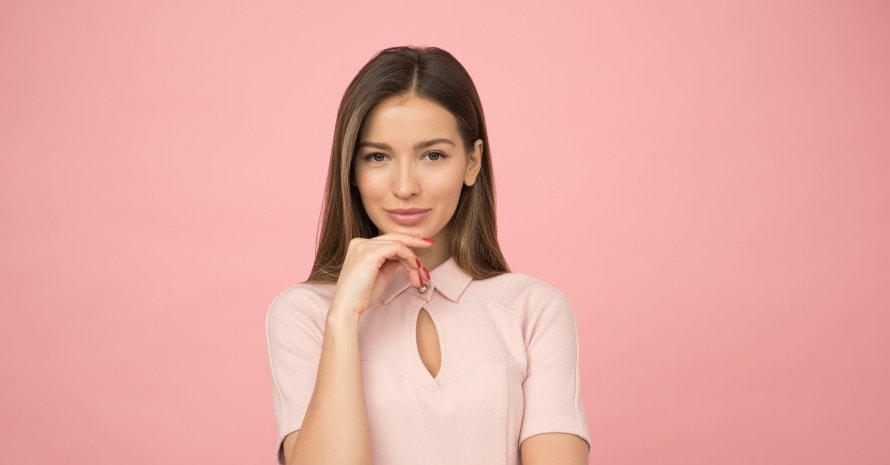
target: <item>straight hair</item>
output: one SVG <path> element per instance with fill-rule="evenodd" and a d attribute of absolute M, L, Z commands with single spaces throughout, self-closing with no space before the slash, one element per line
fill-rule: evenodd
<path fill-rule="evenodd" d="M 497 241 L 494 189 L 490 146 L 480 99 L 471 78 L 463 66 L 449 52 L 433 47 L 404 47 L 387 48 L 374 56 L 358 73 L 345 91 L 338 110 L 322 209 L 321 221 L 314 262 L 308 282 L 337 282 L 349 242 L 356 237 L 371 238 L 380 234 L 364 209 L 357 187 L 353 185 L 353 165 L 362 124 L 373 107 L 386 98 L 413 94 L 440 104 L 455 116 L 466 151 L 471 151 L 476 140 L 482 139 L 481 168 L 474 185 L 462 187 L 456 210 L 449 223 L 451 233 L 448 246 L 455 263 L 474 279 L 487 279 L 510 271 Z"/>

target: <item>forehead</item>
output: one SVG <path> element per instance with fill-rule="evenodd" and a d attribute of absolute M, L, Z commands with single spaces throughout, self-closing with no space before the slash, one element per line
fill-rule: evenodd
<path fill-rule="evenodd" d="M 360 142 L 384 142 L 392 145 L 402 142 L 407 145 L 434 138 L 448 138 L 457 142 L 460 137 L 457 120 L 446 108 L 434 101 L 414 95 L 407 96 L 394 96 L 383 100 L 373 107 L 367 116 L 362 127 L 360 138 Z"/>

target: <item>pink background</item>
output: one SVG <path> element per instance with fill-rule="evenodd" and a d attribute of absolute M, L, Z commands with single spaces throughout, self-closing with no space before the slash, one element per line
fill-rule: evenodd
<path fill-rule="evenodd" d="M 511 266 L 561 287 L 573 302 L 581 332 L 583 386 L 593 440 L 591 464 L 890 464 L 890 246 L 890 7 L 879 1 L 780 1 L 462 2 L 426 4 L 401 1 L 338 3 L 253 1 L 5 1 L 0 4 L 0 363 L 0 463 L 274 464 L 274 424 L 264 336 L 265 307 L 279 291 L 306 277 L 310 266 L 336 105 L 350 78 L 376 50 L 398 44 L 436 44 L 456 54 L 477 82 L 488 114 L 499 198 L 500 237 Z"/>

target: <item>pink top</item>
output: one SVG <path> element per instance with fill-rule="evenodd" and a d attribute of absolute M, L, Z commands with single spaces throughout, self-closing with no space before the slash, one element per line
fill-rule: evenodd
<path fill-rule="evenodd" d="M 575 434 L 590 442 L 579 386 L 577 332 L 573 313 L 564 295 L 554 287 L 524 274 L 511 273 L 484 280 L 473 280 L 451 258 L 432 271 L 427 293 L 421 293 L 409 283 L 406 272 L 399 272 L 376 304 L 362 315 L 359 332 L 364 391 L 376 465 L 497 464 L 519 465 L 519 445 L 524 439 L 540 433 L 559 432 Z M 272 302 L 267 315 L 267 341 L 273 382 L 279 461 L 285 463 L 281 446 L 285 435 L 300 429 L 314 387 L 327 313 L 334 284 L 300 284 L 285 291 Z M 441 366 L 434 378 L 424 366 L 417 351 L 416 323 L 420 309 L 425 307 L 436 326 L 441 349 Z"/>

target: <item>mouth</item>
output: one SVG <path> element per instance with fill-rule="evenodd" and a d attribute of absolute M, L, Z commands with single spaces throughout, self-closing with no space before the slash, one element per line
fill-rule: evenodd
<path fill-rule="evenodd" d="M 387 209 L 386 211 L 390 219 L 397 224 L 405 226 L 413 226 L 423 221 L 428 215 L 430 209 L 410 208 L 403 209 L 400 208 L 396 209 Z"/>

